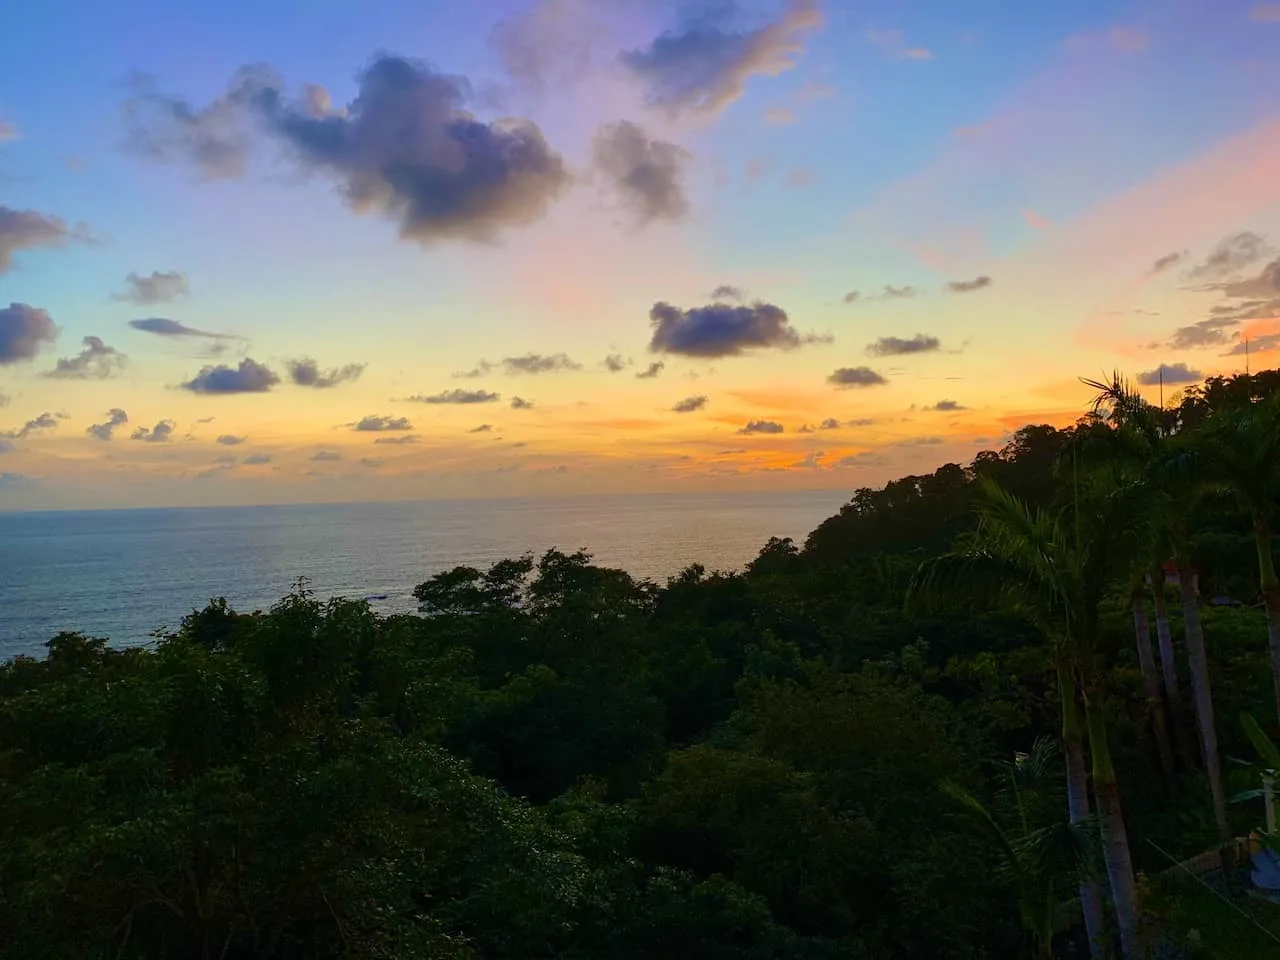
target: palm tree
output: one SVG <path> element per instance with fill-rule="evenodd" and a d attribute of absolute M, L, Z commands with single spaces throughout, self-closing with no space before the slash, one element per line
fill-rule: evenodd
<path fill-rule="evenodd" d="M 979 825 L 994 840 L 1016 892 L 1021 921 L 1031 940 L 1034 956 L 1052 958 L 1052 938 L 1060 903 L 1088 860 L 1092 839 L 1088 831 L 1074 827 L 1054 815 L 1050 805 L 1060 802 L 1061 778 L 1056 774 L 1056 748 L 1050 739 L 1038 738 L 1028 753 L 1017 753 L 1012 761 L 1002 764 L 1001 786 L 997 790 L 995 808 L 990 808 L 951 780 L 940 783 L 940 789 L 972 814 Z"/>
<path fill-rule="evenodd" d="M 1073 525 L 1062 515 L 1031 509 L 987 478 L 980 479 L 978 500 L 979 528 L 969 547 L 923 564 L 912 583 L 908 600 L 944 594 L 991 597 L 1023 613 L 1051 640 L 1060 700 L 1070 823 L 1083 823 L 1089 812 L 1077 685 L 1079 680 L 1092 763 L 1092 776 L 1103 843 L 1103 852 L 1124 956 L 1133 957 L 1139 952 L 1137 891 L 1114 765 L 1111 760 L 1104 709 L 1104 672 L 1098 647 L 1099 606 L 1116 571 L 1123 568 L 1133 545 L 1135 487 L 1117 489 L 1076 504 Z M 1087 878 L 1080 888 L 1087 930 L 1095 957 L 1102 951 L 1101 911 L 1096 889 Z"/>
<path fill-rule="evenodd" d="M 1278 719 L 1280 715 L 1280 585 L 1274 557 L 1272 520 L 1280 487 L 1280 393 L 1263 400 L 1221 409 L 1210 416 L 1196 437 L 1200 447 L 1193 452 L 1198 476 L 1214 487 L 1231 492 L 1239 504 L 1250 516 L 1258 559 L 1261 591 L 1266 612 L 1273 681 Z"/>
<path fill-rule="evenodd" d="M 1144 581 L 1139 569 L 1132 578 L 1130 588 L 1130 599 L 1141 678 L 1162 771 L 1171 790 L 1174 785 L 1175 774 L 1173 756 L 1165 720 L 1165 711 L 1161 693 L 1161 681 L 1151 643 L 1151 633 L 1146 604 Z"/>
<path fill-rule="evenodd" d="M 1197 487 L 1187 466 L 1188 440 L 1181 436 L 1171 437 L 1165 432 L 1163 411 L 1146 402 L 1118 373 L 1109 382 L 1082 380 L 1096 391 L 1094 411 L 1106 411 L 1105 421 L 1113 428 L 1106 434 L 1095 435 L 1095 439 L 1106 437 L 1106 454 L 1114 465 L 1127 463 L 1136 473 L 1146 490 L 1145 503 L 1149 525 L 1149 550 L 1170 557 L 1177 573 L 1194 702 L 1205 770 L 1209 781 L 1214 818 L 1220 840 L 1230 840 L 1208 662 L 1194 571 L 1190 561 L 1189 510 Z M 1160 637 L 1163 668 L 1172 711 L 1177 715 L 1176 678 L 1171 639 Z M 1164 570 L 1156 563 L 1152 586 L 1158 609 L 1163 605 Z"/>

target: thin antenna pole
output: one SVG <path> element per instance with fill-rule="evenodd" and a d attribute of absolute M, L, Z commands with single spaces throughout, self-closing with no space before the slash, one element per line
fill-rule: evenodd
<path fill-rule="evenodd" d="M 1164 364 L 1160 364 L 1158 368 L 1159 376 L 1159 393 L 1160 407 L 1163 414 L 1164 409 L 1163 384 Z"/>
<path fill-rule="evenodd" d="M 1247 334 L 1244 338 L 1244 346 L 1245 364 L 1246 368 L 1245 372 L 1247 377 L 1251 376 L 1250 369 L 1249 344 L 1250 343 Z"/>

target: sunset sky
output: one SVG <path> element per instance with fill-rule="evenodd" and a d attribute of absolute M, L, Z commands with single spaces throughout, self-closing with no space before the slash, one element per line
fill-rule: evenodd
<path fill-rule="evenodd" d="M 49 0 L 0 8 L 6 51 L 0 73 L 0 510 L 695 490 L 853 488 L 971 458 L 1026 422 L 1070 423 L 1089 397 L 1076 378 L 1120 370 L 1173 392 L 1206 374 L 1243 370 L 1246 335 L 1253 369 L 1280 364 L 1280 3 L 1198 0 L 1056 4 L 786 0 L 686 3 L 663 0 L 275 0 L 271 3 Z"/>

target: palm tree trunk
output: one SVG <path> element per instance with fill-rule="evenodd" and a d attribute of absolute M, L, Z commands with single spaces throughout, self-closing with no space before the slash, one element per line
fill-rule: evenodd
<path fill-rule="evenodd" d="M 1071 666 L 1060 663 L 1057 667 L 1058 688 L 1062 712 L 1062 734 L 1066 771 L 1069 822 L 1074 825 L 1087 820 L 1090 814 L 1084 749 L 1075 679 Z M 1079 892 L 1091 959 L 1100 960 L 1107 955 L 1104 914 L 1101 893 L 1096 879 L 1088 874 L 1080 881 Z"/>
<path fill-rule="evenodd" d="M 1172 714 L 1177 715 L 1180 698 L 1180 685 L 1165 592 L 1165 577 L 1163 569 L 1157 566 L 1151 575 L 1156 631 L 1165 698 Z"/>
<path fill-rule="evenodd" d="M 1184 621 L 1184 630 L 1191 675 L 1192 687 L 1201 742 L 1203 759 L 1210 786 L 1215 819 L 1220 839 L 1226 841 L 1230 839 L 1222 781 L 1212 695 L 1205 643 L 1192 571 L 1188 565 L 1180 562 L 1177 566 Z"/>
<path fill-rule="evenodd" d="M 1253 523 L 1259 563 L 1260 583 L 1266 612 L 1270 653 L 1278 719 L 1280 719 L 1280 580 L 1277 576 L 1272 546 L 1272 536 L 1270 526 L 1266 517 L 1256 512 Z"/>
<path fill-rule="evenodd" d="M 1174 761 L 1165 720 L 1165 713 L 1161 695 L 1160 682 L 1150 638 L 1150 627 L 1140 579 L 1131 589 L 1131 600 L 1136 644 L 1142 681 L 1161 768 L 1168 786 L 1172 791 L 1175 781 Z"/>
<path fill-rule="evenodd" d="M 1112 895 L 1123 956 L 1129 960 L 1140 955 L 1139 905 L 1135 878 L 1116 776 L 1109 752 L 1101 690 L 1095 687 L 1085 693 L 1085 708 L 1092 764 L 1094 793 L 1097 801 L 1103 844 L 1103 854 Z"/>

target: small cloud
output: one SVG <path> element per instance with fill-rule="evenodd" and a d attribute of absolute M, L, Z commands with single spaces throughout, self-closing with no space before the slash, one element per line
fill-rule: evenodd
<path fill-rule="evenodd" d="M 705 358 L 736 356 L 753 349 L 793 349 L 805 343 L 819 342 L 825 339 L 809 334 L 801 334 L 792 328 L 786 312 L 773 304 L 758 301 L 750 305 L 734 305 L 719 303 L 683 310 L 664 302 L 655 303 L 649 314 L 653 330 L 649 347 L 650 351 Z"/>
<path fill-rule="evenodd" d="M 331 462 L 344 460 L 342 452 L 327 450 L 319 450 L 308 458 L 310 461 L 319 462 Z"/>
<path fill-rule="evenodd" d="M 1254 4 L 1250 12 L 1250 20 L 1257 22 L 1267 22 L 1280 23 L 1280 3 L 1274 2 L 1260 2 Z"/>
<path fill-rule="evenodd" d="M 819 423 L 819 430 L 832 430 L 839 429 L 842 425 L 840 421 L 834 418 L 828 418 Z"/>
<path fill-rule="evenodd" d="M 943 441 L 941 437 L 935 436 L 922 436 L 901 441 L 896 445 L 903 447 L 913 447 L 934 446 L 941 445 Z"/>
<path fill-rule="evenodd" d="M 528 410 L 534 408 L 534 403 L 517 396 L 513 396 L 510 402 L 510 408 L 516 410 Z"/>
<path fill-rule="evenodd" d="M 977 291 L 991 286 L 993 281 L 987 276 L 978 276 L 972 280 L 966 281 L 952 281 L 947 284 L 947 288 L 950 292 L 957 293 L 965 293 Z"/>
<path fill-rule="evenodd" d="M 279 376 L 267 367 L 247 357 L 235 367 L 223 365 L 205 366 L 196 376 L 180 385 L 182 389 L 201 394 L 230 394 L 267 392 L 279 382 Z"/>
<path fill-rule="evenodd" d="M 930 352 L 934 352 L 940 349 L 940 342 L 938 338 L 920 333 L 906 339 L 894 336 L 882 337 L 866 347 L 869 356 L 894 356 Z"/>
<path fill-rule="evenodd" d="M 708 398 L 704 395 L 698 395 L 689 397 L 679 401 L 671 408 L 673 412 L 684 414 L 693 412 L 704 409 L 708 403 Z"/>
<path fill-rule="evenodd" d="M 361 363 L 348 364 L 338 368 L 332 368 L 326 371 L 321 370 L 314 359 L 302 358 L 300 359 L 287 361 L 286 366 L 290 379 L 295 385 L 322 389 L 334 387 L 341 383 L 358 379 L 366 366 Z"/>
<path fill-rule="evenodd" d="M 473 434 L 490 433 L 493 429 L 493 425 L 485 423 L 477 426 L 468 430 L 468 433 Z"/>
<path fill-rule="evenodd" d="M 711 293 L 710 297 L 713 301 L 722 300 L 729 300 L 741 302 L 744 298 L 745 292 L 742 288 L 728 284 L 722 284 L 714 289 Z"/>
<path fill-rule="evenodd" d="M 860 292 L 856 290 L 852 290 L 845 294 L 842 299 L 845 304 L 853 304 L 859 301 L 861 296 Z"/>
<path fill-rule="evenodd" d="M 197 337 L 217 340 L 224 339 L 239 339 L 232 335 L 211 332 L 190 327 L 178 321 L 167 318 L 153 317 L 129 321 L 129 326 L 135 329 L 161 336 L 172 337 Z"/>
<path fill-rule="evenodd" d="M 1253 231 L 1243 231 L 1223 238 L 1202 262 L 1184 272 L 1185 279 L 1196 282 L 1224 280 L 1268 255 L 1271 249 L 1263 236 Z"/>
<path fill-rule="evenodd" d="M 134 431 L 129 439 L 150 443 L 164 443 L 169 442 L 176 427 L 176 423 L 168 418 L 158 422 L 150 429 L 140 426 Z"/>
<path fill-rule="evenodd" d="M 595 135 L 592 148 L 594 168 L 603 176 L 634 215 L 637 223 L 642 226 L 657 220 L 675 222 L 684 218 L 690 207 L 685 192 L 685 172 L 691 157 L 688 151 L 674 143 L 650 138 L 640 126 L 626 120 L 602 126 Z"/>
<path fill-rule="evenodd" d="M 0 119 L 0 143 L 7 142 L 11 142 L 20 139 L 20 133 L 18 127 L 10 121 Z"/>
<path fill-rule="evenodd" d="M 216 439 L 216 443 L 223 445 L 230 446 L 238 445 L 243 443 L 247 440 L 247 436 L 240 436 L 228 434 L 221 434 Z"/>
<path fill-rule="evenodd" d="M 1186 251 L 1177 251 L 1165 255 L 1157 259 L 1152 265 L 1151 272 L 1156 273 L 1161 273 L 1178 264 L 1183 261 L 1187 254 Z"/>
<path fill-rule="evenodd" d="M 113 408 L 106 413 L 107 419 L 102 423 L 90 425 L 86 430 L 87 434 L 103 441 L 108 441 L 112 439 L 114 429 L 128 423 L 127 413 L 121 408 Z"/>
<path fill-rule="evenodd" d="M 257 453 L 245 457 L 241 462 L 246 465 L 253 466 L 269 464 L 273 460 L 270 455 L 262 453 Z"/>
<path fill-rule="evenodd" d="M 824 18 L 818 0 L 789 0 L 781 17 L 754 30 L 735 30 L 730 21 L 736 10 L 731 4 L 713 5 L 689 16 L 679 29 L 664 32 L 644 48 L 621 54 L 622 64 L 647 85 L 649 103 L 676 112 L 717 114 L 742 97 L 748 80 L 754 76 L 776 76 L 793 68 L 804 47 L 803 36 L 823 26 Z"/>
<path fill-rule="evenodd" d="M 886 384 L 887 380 L 883 376 L 866 366 L 848 367 L 838 369 L 828 376 L 827 382 L 841 388 L 878 386 Z"/>
<path fill-rule="evenodd" d="M 873 30 L 866 33 L 866 39 L 871 43 L 879 48 L 888 56 L 893 59 L 924 61 L 933 60 L 933 53 L 926 48 L 918 46 L 913 47 L 907 46 L 903 32 L 899 30 Z"/>
<path fill-rule="evenodd" d="M 415 435 L 406 435 L 404 436 L 378 438 L 373 441 L 375 444 L 396 445 L 410 445 L 420 443 L 420 438 Z"/>
<path fill-rule="evenodd" d="M 503 358 L 502 365 L 508 375 L 526 374 L 537 374 L 581 370 L 582 366 L 563 353 L 548 355 L 530 353 L 523 356 Z"/>
<path fill-rule="evenodd" d="M 367 415 L 358 421 L 347 425 L 356 432 L 396 432 L 413 430 L 413 426 L 407 418 L 403 417 L 380 416 L 376 415 Z"/>
<path fill-rule="evenodd" d="M 938 412 L 952 412 L 965 410 L 968 408 L 953 400 L 945 399 L 939 401 L 927 409 Z"/>
<path fill-rule="evenodd" d="M 414 402 L 435 405 L 468 405 L 495 402 L 501 399 L 500 394 L 484 390 L 472 390 L 455 389 L 432 395 L 416 395 L 406 398 L 410 402 Z"/>
<path fill-rule="evenodd" d="M 188 296 L 190 291 L 186 274 L 180 271 L 155 271 L 145 276 L 132 271 L 125 277 L 125 289 L 113 295 L 112 300 L 125 301 L 140 305 L 152 305 L 172 301 Z"/>
<path fill-rule="evenodd" d="M 25 303 L 11 302 L 9 306 L 0 308 L 0 366 L 34 359 L 43 345 L 55 343 L 59 330 L 46 310 L 29 306 Z"/>
<path fill-rule="evenodd" d="M 824 451 L 817 451 L 809 454 L 800 460 L 792 464 L 792 468 L 799 469 L 823 469 L 822 461 L 826 455 Z"/>
<path fill-rule="evenodd" d="M 1167 345 L 1170 349 L 1181 350 L 1221 345 L 1231 342 L 1233 337 L 1227 332 L 1239 325 L 1240 320 L 1232 317 L 1213 317 L 1175 329 Z"/>
<path fill-rule="evenodd" d="M 665 364 L 661 361 L 654 361 L 649 364 L 646 369 L 635 374 L 636 379 L 653 379 L 658 377 L 665 368 Z"/>
<path fill-rule="evenodd" d="M 45 373 L 45 377 L 59 379 L 104 379 L 112 377 L 121 371 L 128 360 L 118 349 L 107 345 L 97 336 L 85 336 L 82 340 L 83 348 L 79 354 L 70 358 L 62 358 L 57 361 L 55 368 Z"/>
<path fill-rule="evenodd" d="M 1140 372 L 1137 377 L 1138 384 L 1146 386 L 1150 386 L 1162 383 L 1169 385 L 1181 385 L 1201 382 L 1205 378 L 1201 372 L 1190 368 L 1184 362 L 1169 365 L 1163 364 L 1152 370 Z"/>
<path fill-rule="evenodd" d="M 1252 353 L 1261 353 L 1270 352 L 1280 348 L 1280 333 L 1274 333 L 1260 335 L 1250 339 L 1239 342 L 1223 356 L 1237 356 Z"/>
<path fill-rule="evenodd" d="M 872 451 L 861 451 L 861 452 L 844 456 L 836 462 L 836 466 L 843 467 L 878 466 L 884 465 L 885 461 L 882 456 Z"/>
<path fill-rule="evenodd" d="M 44 215 L 32 210 L 20 210 L 0 205 L 0 276 L 12 269 L 15 254 L 20 251 L 41 248 L 60 248 L 74 240 L 86 242 L 91 240 L 87 230 L 82 226 L 72 227 L 59 218 Z"/>
<path fill-rule="evenodd" d="M 861 301 L 879 301 L 915 298 L 919 290 L 912 286 L 897 286 L 885 284 L 879 293 L 868 295 L 859 295 L 855 290 L 853 299 L 849 299 L 849 295 L 846 295 L 845 302 L 850 303 Z"/>
<path fill-rule="evenodd" d="M 608 354 L 602 362 L 602 366 L 611 373 L 616 373 L 621 371 L 632 365 L 632 361 L 628 358 L 625 358 L 618 354 Z"/>
<path fill-rule="evenodd" d="M 33 433 L 56 428 L 62 416 L 51 413 L 45 412 L 32 419 L 27 421 L 19 428 L 0 433 L 0 438 L 15 440 L 24 439 Z"/>
<path fill-rule="evenodd" d="M 737 432 L 742 435 L 763 434 L 779 434 L 783 433 L 785 428 L 779 422 L 760 420 L 748 422 L 744 427 Z"/>

